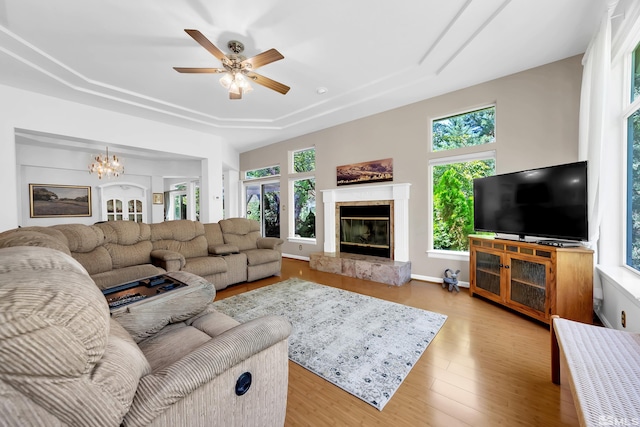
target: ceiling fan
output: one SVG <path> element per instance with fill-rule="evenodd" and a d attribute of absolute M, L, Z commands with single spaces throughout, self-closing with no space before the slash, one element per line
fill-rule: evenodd
<path fill-rule="evenodd" d="M 290 87 L 254 72 L 255 69 L 284 58 L 276 49 L 270 49 L 250 58 L 241 55 L 245 47 L 241 42 L 234 40 L 229 41 L 227 46 L 232 53 L 226 55 L 205 37 L 200 31 L 191 29 L 184 29 L 190 36 L 222 63 L 223 68 L 198 68 L 172 67 L 180 73 L 225 73 L 220 81 L 221 85 L 229 90 L 229 99 L 241 99 L 243 94 L 252 90 L 249 80 L 285 95 L 289 91 Z"/>

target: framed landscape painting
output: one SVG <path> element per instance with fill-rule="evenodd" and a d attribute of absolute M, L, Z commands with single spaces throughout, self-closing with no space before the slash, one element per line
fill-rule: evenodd
<path fill-rule="evenodd" d="M 29 184 L 30 210 L 30 218 L 37 218 L 62 217 L 89 217 L 92 215 L 91 210 L 91 186 L 85 186 L 61 185 L 37 184 Z"/>
<path fill-rule="evenodd" d="M 393 181 L 393 158 L 379 160 L 345 165 L 337 167 L 337 186 L 346 185 L 367 183 Z"/>

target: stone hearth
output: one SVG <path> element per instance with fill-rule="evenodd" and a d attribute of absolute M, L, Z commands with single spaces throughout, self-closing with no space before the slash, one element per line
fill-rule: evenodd
<path fill-rule="evenodd" d="M 310 268 L 319 271 L 331 273 L 398 286 L 407 283 L 411 278 L 411 262 L 395 261 L 387 258 L 346 253 L 332 253 L 320 252 L 310 254 Z"/>

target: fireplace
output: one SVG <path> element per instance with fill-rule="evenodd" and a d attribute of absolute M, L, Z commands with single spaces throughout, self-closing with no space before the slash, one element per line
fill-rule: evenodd
<path fill-rule="evenodd" d="M 358 185 L 322 190 L 324 210 L 324 252 L 310 254 L 309 264 L 311 269 L 393 285 L 399 286 L 411 281 L 411 263 L 409 259 L 409 202 L 410 184 L 405 183 L 397 184 Z M 384 254 L 378 253 L 352 253 L 356 251 L 377 251 L 384 250 Z"/>
<path fill-rule="evenodd" d="M 342 252 L 392 258 L 391 207 L 388 203 L 381 205 L 339 205 L 339 251 Z"/>
<path fill-rule="evenodd" d="M 376 206 L 386 206 L 389 210 L 389 256 L 390 260 L 409 262 L 409 202 L 410 184 L 406 183 L 387 184 L 347 186 L 334 189 L 322 190 L 324 209 L 324 253 L 340 253 L 343 249 L 341 245 L 341 233 L 340 206 L 366 206 L 370 208 Z M 361 221 L 369 221 L 367 218 Z"/>

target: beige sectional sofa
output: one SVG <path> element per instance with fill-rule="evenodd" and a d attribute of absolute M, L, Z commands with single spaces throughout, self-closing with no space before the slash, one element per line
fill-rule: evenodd
<path fill-rule="evenodd" d="M 0 425 L 67 426 L 221 426 L 248 425 L 283 426 L 285 417 L 288 381 L 288 338 L 292 326 L 281 316 L 267 316 L 242 324 L 212 308 L 216 290 L 235 283 L 278 274 L 281 266 L 280 239 L 261 239 L 254 221 L 238 218 L 211 224 L 188 221 L 173 221 L 156 224 L 109 222 L 92 225 L 71 224 L 20 228 L 0 233 Z M 120 307 L 110 308 L 101 290 L 161 273 L 188 285 Z"/>
<path fill-rule="evenodd" d="M 188 284 L 183 294 L 173 291 L 111 311 L 103 294 L 79 262 L 60 250 L 30 246 L 0 248 L 0 426 L 151 426 L 196 427 L 252 425 L 283 426 L 285 417 L 288 379 L 288 337 L 292 328 L 287 320 L 278 316 L 267 316 L 241 324 L 211 308 L 216 289 L 202 277 L 182 271 L 168 274 Z"/>
<path fill-rule="evenodd" d="M 100 289 L 104 289 L 120 284 L 166 272 L 185 271 L 198 275 L 213 283 L 216 289 L 220 290 L 232 284 L 259 279 L 279 274 L 281 267 L 281 239 L 260 237 L 259 222 L 242 218 L 233 218 L 214 223 L 205 224 L 195 221 L 181 220 L 150 224 L 122 221 L 98 223 L 94 225 L 66 224 L 43 227 L 38 226 L 19 228 L 0 233 L 0 247 L 21 246 L 42 246 L 60 250 L 72 256 L 86 269 Z"/>

